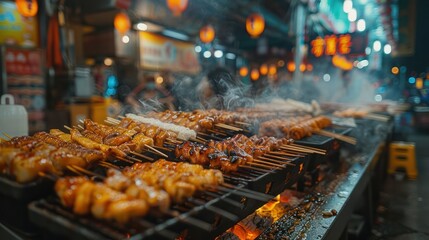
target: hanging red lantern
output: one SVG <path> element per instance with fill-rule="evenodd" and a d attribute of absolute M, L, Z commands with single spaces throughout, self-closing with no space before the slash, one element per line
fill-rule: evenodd
<path fill-rule="evenodd" d="M 168 8 L 172 11 L 175 16 L 179 16 L 186 9 L 188 4 L 188 0 L 167 0 L 167 4 Z"/>
<path fill-rule="evenodd" d="M 267 64 L 262 64 L 260 67 L 259 72 L 260 70 L 261 75 L 266 75 L 268 72 L 268 68 Z"/>
<path fill-rule="evenodd" d="M 287 68 L 289 72 L 294 72 L 296 68 L 296 67 L 294 62 L 289 62 L 288 61 Z"/>
<path fill-rule="evenodd" d="M 122 34 L 126 33 L 131 27 L 131 22 L 128 16 L 125 12 L 120 12 L 115 16 L 114 21 L 114 26 L 117 31 Z"/>
<path fill-rule="evenodd" d="M 22 16 L 27 17 L 32 17 L 36 15 L 38 11 L 38 5 L 36 0 L 16 0 L 16 6 L 18 11 Z"/>
<path fill-rule="evenodd" d="M 204 43 L 208 43 L 212 42 L 215 37 L 215 32 L 214 28 L 210 25 L 206 25 L 200 29 L 200 40 Z"/>
<path fill-rule="evenodd" d="M 239 75 L 242 77 L 244 77 L 248 75 L 248 68 L 244 66 L 245 67 L 241 67 L 239 70 Z"/>
<path fill-rule="evenodd" d="M 261 35 L 265 28 L 265 21 L 263 17 L 259 14 L 258 14 L 254 13 L 256 14 L 251 14 L 246 20 L 246 29 L 250 36 L 255 37 L 259 37 L 257 36 Z"/>
<path fill-rule="evenodd" d="M 270 65 L 268 73 L 270 73 L 268 74 L 272 76 L 275 75 L 277 72 L 277 67 L 273 64 L 274 65 Z"/>
<path fill-rule="evenodd" d="M 257 69 L 252 69 L 251 74 L 250 72 L 250 76 L 251 80 L 255 81 L 259 79 L 260 73 L 259 75 L 259 70 Z"/>

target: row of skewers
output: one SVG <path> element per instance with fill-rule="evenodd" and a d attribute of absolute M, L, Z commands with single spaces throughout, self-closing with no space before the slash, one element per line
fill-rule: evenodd
<path fill-rule="evenodd" d="M 282 158 L 277 155 L 289 155 L 285 153 L 275 152 L 269 155 L 273 151 L 286 150 L 310 153 L 315 150 L 289 145 L 291 142 L 286 139 L 276 139 L 272 137 L 258 137 L 254 136 L 250 138 L 240 135 L 221 141 L 199 141 L 200 143 L 177 140 L 179 135 L 193 139 L 196 134 L 190 134 L 192 129 L 167 127 L 160 124 L 154 125 L 145 122 L 151 119 L 135 115 L 131 115 L 120 120 L 112 119 L 108 120 L 111 126 L 100 124 L 87 119 L 82 122 L 83 126 L 70 128 L 69 134 L 56 129 L 51 130 L 50 133 L 41 132 L 29 137 L 19 137 L 0 144 L 3 150 L 0 156 L 0 170 L 13 176 L 20 182 L 27 182 L 35 179 L 38 172 L 62 172 L 69 165 L 74 165 L 85 168 L 99 162 L 103 162 L 110 159 L 118 159 L 129 162 L 138 161 L 142 158 L 149 160 L 154 160 L 140 153 L 145 149 L 166 158 L 167 156 L 155 148 L 166 150 L 165 145 L 174 146 L 174 152 L 177 159 L 214 168 L 219 168 L 226 172 L 236 171 L 239 166 L 250 165 L 257 165 L 272 168 L 283 164 L 287 158 Z"/>
<path fill-rule="evenodd" d="M 143 217 L 152 209 L 164 213 L 168 212 L 172 203 L 179 203 L 190 197 L 194 196 L 196 191 L 201 191 L 209 189 L 213 189 L 225 183 L 221 172 L 217 170 L 205 169 L 198 165 L 170 162 L 162 159 L 152 163 L 136 163 L 131 166 L 126 167 L 120 171 L 112 168 L 107 171 L 107 177 L 104 177 L 102 182 L 97 182 L 84 176 L 68 177 L 61 178 L 56 181 L 55 190 L 61 202 L 65 207 L 70 208 L 78 215 L 91 215 L 97 219 L 112 220 L 122 224 L 128 222 L 133 219 Z"/>

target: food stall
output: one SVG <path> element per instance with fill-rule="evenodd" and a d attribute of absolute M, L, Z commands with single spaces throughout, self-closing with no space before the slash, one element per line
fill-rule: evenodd
<path fill-rule="evenodd" d="M 60 30 L 74 32 L 61 50 L 64 63 L 57 66 L 51 58 L 51 82 L 65 74 L 72 83 L 70 88 L 70 119 L 54 115 L 57 109 L 51 109 L 48 127 L 27 136 L 10 136 L 5 129 L 0 134 L 0 239 L 246 239 L 336 239 L 367 236 L 372 225 L 380 188 L 385 176 L 388 145 L 392 138 L 395 112 L 383 112 L 368 103 L 331 103 L 327 97 L 341 81 L 329 80 L 347 71 L 365 65 L 362 58 L 370 35 L 353 39 L 362 45 L 355 46 L 350 35 L 332 34 L 325 38 L 317 37 L 308 42 L 303 24 L 307 14 L 323 19 L 324 31 L 333 31 L 328 27 L 334 17 L 316 7 L 316 1 L 278 3 L 273 0 L 249 5 L 244 1 L 108 1 L 97 0 L 77 3 L 66 1 L 57 6 L 47 4 L 55 9 L 50 19 L 51 24 L 58 16 Z M 150 95 L 150 90 L 168 89 L 170 97 L 180 99 L 170 111 L 158 106 L 165 104 L 156 94 Z M 170 87 L 160 74 L 165 72 L 184 74 L 189 78 L 176 78 Z M 310 52 L 316 59 L 308 58 L 303 44 L 314 45 Z M 131 108 L 128 100 L 131 94 L 139 108 Z M 331 75 L 321 74 L 327 66 L 333 69 Z M 152 86 L 146 76 L 157 75 Z M 82 13 L 82 19 L 76 19 L 76 13 Z M 322 49 L 316 50 L 317 42 L 321 43 Z M 64 107 L 61 101 L 52 105 Z M 320 86 L 325 86 L 325 91 L 317 91 Z M 142 92 L 134 93 L 133 86 Z"/>

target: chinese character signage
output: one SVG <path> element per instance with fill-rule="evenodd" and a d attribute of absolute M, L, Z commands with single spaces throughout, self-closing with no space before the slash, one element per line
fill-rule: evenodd
<path fill-rule="evenodd" d="M 323 37 L 319 36 L 310 41 L 311 54 L 316 57 L 327 56 L 333 56 L 338 54 L 343 55 L 352 54 L 356 55 L 365 54 L 365 49 L 367 45 L 367 34 L 333 34 L 331 35 L 327 35 Z"/>

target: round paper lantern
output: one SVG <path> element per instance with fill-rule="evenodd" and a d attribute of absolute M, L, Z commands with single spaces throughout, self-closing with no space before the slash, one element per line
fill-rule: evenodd
<path fill-rule="evenodd" d="M 288 62 L 287 67 L 288 71 L 290 72 L 294 72 L 296 67 L 294 62 Z"/>
<path fill-rule="evenodd" d="M 268 72 L 268 68 L 267 64 L 263 64 L 261 65 L 259 70 L 261 75 L 266 75 Z"/>
<path fill-rule="evenodd" d="M 204 43 L 208 43 L 212 42 L 215 37 L 215 32 L 214 28 L 210 25 L 209 25 L 202 27 L 200 30 L 200 40 Z"/>
<path fill-rule="evenodd" d="M 256 14 L 251 14 L 246 20 L 246 29 L 250 36 L 255 37 L 259 37 L 257 36 L 261 35 L 265 28 L 265 22 L 263 17 L 259 14 L 258 14 L 254 13 Z"/>
<path fill-rule="evenodd" d="M 248 75 L 248 68 L 246 67 L 241 67 L 239 70 L 239 75 L 242 77 L 244 77 Z"/>
<path fill-rule="evenodd" d="M 251 80 L 255 81 L 258 80 L 260 75 L 258 69 L 252 69 L 251 74 L 250 72 L 250 76 Z"/>
<path fill-rule="evenodd" d="M 277 72 L 277 67 L 274 65 L 270 65 L 269 70 L 269 75 L 275 75 Z"/>
<path fill-rule="evenodd" d="M 167 0 L 167 5 L 168 7 L 172 12 L 175 16 L 179 16 L 186 9 L 188 4 L 188 0 Z"/>
<path fill-rule="evenodd" d="M 131 23 L 129 18 L 127 14 L 125 12 L 121 12 L 117 14 L 116 15 L 114 19 L 114 26 L 117 31 L 122 34 L 126 33 L 130 28 L 131 27 Z"/>
<path fill-rule="evenodd" d="M 36 15 L 38 10 L 38 5 L 36 0 L 16 0 L 16 6 L 18 11 L 22 16 L 27 17 L 32 17 Z"/>
<path fill-rule="evenodd" d="M 301 64 L 300 67 L 300 71 L 303 72 L 306 70 L 306 65 L 305 64 Z"/>

